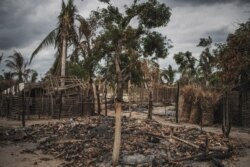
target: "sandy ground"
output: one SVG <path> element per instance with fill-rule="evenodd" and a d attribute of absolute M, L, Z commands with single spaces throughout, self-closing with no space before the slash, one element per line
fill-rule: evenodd
<path fill-rule="evenodd" d="M 0 143 L 1 146 L 0 151 L 0 167 L 28 167 L 32 166 L 43 167 L 57 167 L 64 162 L 62 160 L 53 158 L 49 155 L 45 155 L 40 151 L 36 150 L 36 144 L 32 143 L 14 143 L 16 144 L 10 143 Z"/>
<path fill-rule="evenodd" d="M 60 166 L 60 164 L 64 163 L 64 161 L 60 159 L 56 159 L 50 155 L 46 155 L 44 154 L 40 151 L 36 149 L 36 148 L 38 144 L 36 143 L 18 142 L 12 143 L 14 142 L 7 141 L 1 142 L 0 140 L 0 167 L 28 167 L 32 166 L 41 167 L 56 167 Z M 0 128 L 11 128 L 20 127 L 22 126 L 20 121 L 10 120 L 8 120 L 4 118 L 0 118 Z M 27 126 L 34 124 L 44 124 L 50 122 L 56 122 L 59 120 L 35 120 L 29 121 L 29 120 L 25 122 Z"/>
<path fill-rule="evenodd" d="M 35 149 L 38 144 L 32 143 L 17 143 L 5 142 L 0 144 L 0 167 L 27 167 L 31 166 L 44 167 L 57 167 L 61 165 L 64 161 L 60 159 L 56 159 L 49 155 L 45 155 L 40 151 Z M 239 161 L 230 162 L 227 166 L 232 167 L 248 167 L 250 163 L 250 129 L 233 127 L 229 136 L 237 139 L 241 142 L 245 143 L 247 148 L 244 153 L 244 156 L 239 158 Z M 165 117 L 157 115 L 153 115 L 153 119 L 163 124 L 174 126 L 198 127 L 200 126 L 189 124 L 181 123 L 177 124 L 172 121 L 166 121 Z M 0 128 L 6 128 L 21 127 L 21 122 L 19 121 L 7 120 L 0 117 Z M 46 124 L 49 122 L 56 122 L 60 120 L 46 119 L 48 120 L 34 120 L 30 121 L 30 120 L 26 121 L 27 126 L 34 124 Z M 212 127 L 204 127 L 203 130 L 210 132 L 221 134 L 222 132 L 220 126 L 214 126 Z M 147 116 L 147 114 L 142 112 L 132 112 L 132 118 L 145 119 Z M 123 112 L 123 116 L 129 116 L 129 112 Z M 114 116 L 114 112 L 109 112 L 109 116 Z M 157 109 L 156 114 L 160 114 L 159 109 Z M 165 111 L 162 107 L 161 111 Z"/>

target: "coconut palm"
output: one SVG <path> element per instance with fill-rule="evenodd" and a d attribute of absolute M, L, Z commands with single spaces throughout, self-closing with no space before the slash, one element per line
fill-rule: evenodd
<path fill-rule="evenodd" d="M 177 70 L 173 70 L 172 66 L 170 65 L 169 64 L 168 69 L 164 69 L 162 70 L 160 75 L 162 76 L 160 77 L 164 79 L 168 82 L 166 83 L 172 85 L 174 82 L 176 71 Z"/>
<path fill-rule="evenodd" d="M 67 49 L 69 45 L 73 44 L 77 35 L 75 30 L 74 23 L 74 19 L 76 15 L 77 10 L 73 3 L 73 0 L 68 0 L 67 6 L 62 0 L 62 6 L 60 14 L 58 17 L 58 26 L 48 34 L 45 38 L 40 44 L 34 51 L 31 56 L 30 60 L 30 64 L 35 55 L 37 55 L 41 50 L 50 45 L 55 45 L 58 51 L 57 55 L 60 57 L 61 62 L 60 63 L 61 67 L 60 74 L 62 77 L 65 76 L 65 67 L 67 55 Z"/>
<path fill-rule="evenodd" d="M 209 84 L 210 80 L 212 81 L 214 77 L 212 77 L 214 66 L 215 68 L 215 58 L 213 54 L 210 51 L 211 46 L 212 42 L 212 38 L 210 36 L 207 38 L 201 38 L 199 44 L 196 46 L 200 47 L 204 47 L 204 49 L 201 54 L 199 59 L 198 70 L 200 74 L 200 80 L 201 78 L 204 82 L 205 81 L 207 87 Z"/>
<path fill-rule="evenodd" d="M 13 77 L 17 77 L 17 79 L 18 83 L 26 81 L 27 82 L 31 69 L 29 69 L 27 68 L 28 64 L 28 61 L 25 61 L 21 53 L 17 52 L 14 52 L 14 54 L 9 56 L 7 60 L 5 60 L 7 68 L 8 67 L 12 71 L 11 73 Z"/>

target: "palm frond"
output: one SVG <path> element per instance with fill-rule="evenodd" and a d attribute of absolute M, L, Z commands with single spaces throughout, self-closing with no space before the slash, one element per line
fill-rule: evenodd
<path fill-rule="evenodd" d="M 40 44 L 35 50 L 32 54 L 30 59 L 30 63 L 29 61 L 30 64 L 35 55 L 44 48 L 55 43 L 57 34 L 58 33 L 58 29 L 55 29 L 51 31 Z"/>

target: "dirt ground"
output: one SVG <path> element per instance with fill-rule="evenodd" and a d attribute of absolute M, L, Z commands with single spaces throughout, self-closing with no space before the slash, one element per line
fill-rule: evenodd
<path fill-rule="evenodd" d="M 36 149 L 37 145 L 36 143 L 18 142 L 13 143 L 13 142 L 8 141 L 6 142 L 0 142 L 0 167 L 27 167 L 31 166 L 44 167 L 58 167 L 65 162 L 61 159 L 57 159 L 49 155 L 44 154 L 40 151 Z M 248 167 L 250 162 L 250 129 L 233 127 L 230 134 L 230 137 L 235 138 L 239 141 L 245 143 L 246 148 L 242 156 L 236 161 L 230 162 L 225 166 L 234 167 L 238 166 L 243 167 Z M 172 126 L 199 127 L 196 125 L 187 124 L 181 123 L 177 124 L 172 121 L 166 121 L 163 116 L 159 116 L 153 115 L 153 119 L 163 124 Z M 1 118 L 0 121 L 0 128 L 12 128 L 21 126 L 21 122 L 18 121 L 8 120 Z M 46 124 L 49 122 L 57 122 L 60 120 L 54 120 L 49 119 L 45 120 L 37 120 L 27 121 L 27 126 L 35 124 Z M 214 126 L 212 127 L 204 127 L 203 130 L 209 132 L 218 133 L 216 134 L 221 134 L 221 126 Z M 133 118 L 141 119 L 145 119 L 147 116 L 147 114 L 140 112 L 133 112 L 132 115 Z M 129 112 L 124 112 L 123 115 L 125 116 L 129 116 Z M 114 112 L 109 112 L 110 116 L 114 115 Z M 193 164 L 193 166 L 200 166 L 200 164 L 197 165 Z"/>

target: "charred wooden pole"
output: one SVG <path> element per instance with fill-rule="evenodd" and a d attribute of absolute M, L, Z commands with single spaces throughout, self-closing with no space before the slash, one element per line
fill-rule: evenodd
<path fill-rule="evenodd" d="M 228 91 L 227 93 L 226 91 L 225 96 L 223 96 L 223 119 L 222 130 L 223 134 L 227 139 L 229 136 L 229 135 L 231 128 L 231 123 L 229 117 L 228 104 L 229 106 L 228 102 L 229 104 L 228 99 Z"/>
<path fill-rule="evenodd" d="M 50 94 L 50 103 L 51 101 L 50 108 L 50 115 L 53 119 L 54 113 L 54 105 L 53 96 L 54 95 Z"/>
<path fill-rule="evenodd" d="M 200 129 L 202 132 L 203 128 L 202 130 L 203 126 L 203 111 L 202 107 L 201 98 L 198 102 L 199 109 L 200 113 Z"/>
<path fill-rule="evenodd" d="M 32 104 L 31 91 L 31 86 L 29 83 L 29 90 L 28 97 L 29 95 L 28 100 L 29 98 L 28 105 L 28 111 L 27 116 L 28 118 L 26 119 L 30 119 L 30 115 Z"/>
<path fill-rule="evenodd" d="M 179 82 L 177 82 L 177 86 L 176 99 L 176 123 L 178 123 L 178 122 L 179 112 L 178 114 L 179 110 L 178 112 L 179 108 L 178 109 L 179 105 Z"/>
<path fill-rule="evenodd" d="M 107 82 L 105 79 L 105 84 L 104 93 L 105 107 L 105 116 L 107 116 Z"/>
<path fill-rule="evenodd" d="M 97 87 L 95 83 L 93 82 L 92 86 L 93 88 L 93 97 L 94 107 L 93 105 L 94 109 L 94 113 L 96 113 L 97 112 L 98 114 L 98 105 L 97 92 L 97 88 L 96 90 Z"/>
<path fill-rule="evenodd" d="M 153 105 L 153 95 L 152 90 L 149 90 L 149 106 L 148 115 L 148 119 L 152 119 L 152 115 Z"/>
<path fill-rule="evenodd" d="M 129 114 L 130 112 L 129 117 L 133 116 L 132 115 L 131 102 L 131 72 L 130 74 L 130 78 L 128 82 L 128 94 L 129 108 Z"/>
<path fill-rule="evenodd" d="M 8 95 L 6 98 L 7 108 L 7 112 L 6 117 L 9 118 L 10 116 L 10 100 Z"/>
<path fill-rule="evenodd" d="M 59 113 L 59 117 L 58 117 L 60 121 L 61 117 L 62 110 L 63 104 L 63 91 L 61 91 L 60 98 L 59 102 L 60 101 Z"/>
<path fill-rule="evenodd" d="M 101 107 L 100 102 L 100 98 L 99 85 L 96 85 L 96 89 L 97 99 L 97 103 L 98 113 L 100 116 L 101 112 Z"/>
<path fill-rule="evenodd" d="M 26 112 L 25 114 L 26 107 L 25 98 L 25 92 L 23 92 L 22 99 L 22 108 L 23 106 L 22 111 L 22 126 L 25 127 L 25 116 Z"/>

